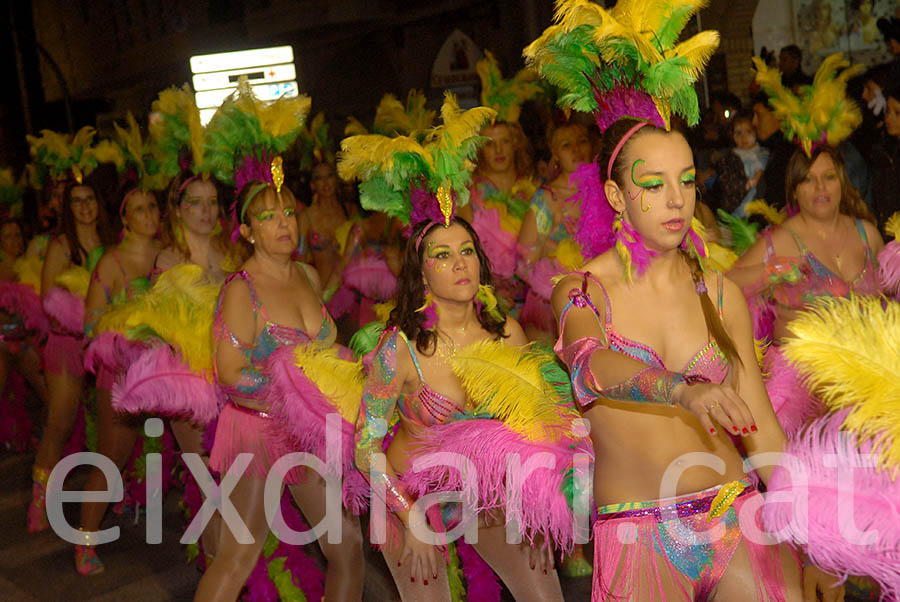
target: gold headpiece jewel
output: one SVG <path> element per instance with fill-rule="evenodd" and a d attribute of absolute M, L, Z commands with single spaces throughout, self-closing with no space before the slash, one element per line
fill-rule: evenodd
<path fill-rule="evenodd" d="M 271 169 L 272 181 L 276 188 L 276 191 L 279 195 L 284 181 L 283 161 L 280 156 L 277 156 L 272 159 L 270 169 Z"/>

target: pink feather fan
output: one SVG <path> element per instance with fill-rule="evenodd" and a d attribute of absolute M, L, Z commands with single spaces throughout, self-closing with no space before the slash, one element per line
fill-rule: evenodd
<path fill-rule="evenodd" d="M 791 436 L 797 433 L 808 423 L 825 412 L 824 405 L 809 392 L 802 377 L 798 374 L 796 369 L 785 357 L 781 350 L 775 347 L 770 347 L 763 358 L 765 371 L 768 375 L 765 382 L 766 389 L 776 415 L 786 435 Z"/>
<path fill-rule="evenodd" d="M 28 285 L 15 282 L 1 282 L 0 287 L 0 311 L 21 318 L 26 329 L 38 333 L 42 339 L 49 329 L 49 322 L 42 308 L 41 300 L 32 287 Z"/>
<path fill-rule="evenodd" d="M 900 594 L 900 480 L 892 480 L 890 475 L 878 467 L 871 442 L 860 443 L 852 433 L 839 430 L 847 412 L 840 412 L 817 419 L 798 435 L 791 439 L 768 484 L 767 501 L 762 510 L 762 519 L 766 529 L 803 546 L 814 563 L 825 571 L 841 575 L 868 575 L 881 585 L 883 598 L 896 600 Z"/>
<path fill-rule="evenodd" d="M 344 283 L 370 299 L 383 300 L 391 299 L 396 291 L 396 278 L 383 258 L 378 256 L 370 256 L 357 258 L 351 261 L 344 270 L 342 274 L 342 279 Z"/>
<path fill-rule="evenodd" d="M 69 333 L 76 335 L 82 335 L 84 331 L 84 298 L 61 287 L 54 287 L 44 296 L 43 303 L 44 312 L 53 320 Z"/>
<path fill-rule="evenodd" d="M 112 391 L 112 404 L 117 411 L 135 414 L 146 413 L 178 418 L 186 418 L 200 425 L 206 425 L 217 417 L 226 398 L 210 375 L 194 371 L 167 345 L 160 344 L 147 349 L 131 364 L 122 378 L 114 384 Z"/>
<path fill-rule="evenodd" d="M 504 508 L 507 521 L 514 520 L 522 527 L 525 537 L 532 541 L 539 533 L 563 550 L 572 550 L 576 533 L 573 515 L 563 491 L 565 481 L 573 464 L 574 453 L 583 453 L 593 461 L 593 452 L 588 441 L 562 437 L 554 443 L 528 441 L 498 419 L 471 419 L 457 421 L 427 428 L 420 438 L 415 454 L 433 454 L 437 457 L 448 449 L 468 459 L 478 478 L 477 500 L 471 500 L 481 509 Z M 464 482 L 459 471 L 447 465 L 437 465 L 418 472 L 408 471 L 404 476 L 404 482 L 410 492 L 418 496 L 437 491 L 463 491 Z M 512 497 L 508 497 L 506 480 L 507 460 L 517 453 L 523 465 L 539 453 L 552 453 L 553 468 L 538 468 L 526 478 L 520 488 L 511 488 Z M 521 511 L 513 510 L 518 505 Z"/>
<path fill-rule="evenodd" d="M 270 410 L 278 419 L 275 426 L 296 445 L 298 451 L 311 453 L 326 462 L 326 417 L 339 411 L 294 362 L 294 346 L 284 346 L 273 353 L 267 361 L 267 371 L 270 375 Z M 356 514 L 363 512 L 368 505 L 369 484 L 355 467 L 354 448 L 355 425 L 341 417 L 341 427 L 342 495 L 344 506 Z"/>

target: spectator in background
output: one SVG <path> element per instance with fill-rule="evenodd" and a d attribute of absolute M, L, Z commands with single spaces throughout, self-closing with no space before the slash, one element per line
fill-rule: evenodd
<path fill-rule="evenodd" d="M 793 145 L 785 139 L 780 129 L 781 124 L 769 107 L 768 98 L 765 94 L 760 92 L 751 97 L 751 105 L 753 114 L 752 124 L 755 129 L 758 142 L 769 151 L 769 160 L 757 185 L 757 197 L 764 199 L 775 207 L 780 208 L 785 206 L 785 168 L 794 150 Z"/>
<path fill-rule="evenodd" d="M 741 112 L 732 119 L 732 138 L 735 146 L 716 163 L 716 170 L 718 175 L 714 192 L 718 202 L 718 206 L 728 212 L 743 217 L 743 209 L 746 204 L 756 198 L 756 188 L 766 166 L 770 151 L 758 143 L 756 131 L 753 125 L 753 114 L 749 112 Z"/>
<path fill-rule="evenodd" d="M 886 103 L 884 118 L 884 128 L 878 138 L 878 142 L 872 146 L 868 156 L 872 177 L 872 207 L 877 219 L 879 227 L 883 227 L 884 223 L 892 214 L 900 209 L 900 159 L 900 110 L 900 84 L 896 84 L 885 91 Z"/>
<path fill-rule="evenodd" d="M 798 46 L 794 45 L 789 45 L 781 49 L 779 57 L 779 69 L 782 74 L 782 81 L 784 85 L 795 93 L 800 86 L 812 83 L 812 78 L 803 72 L 802 67 L 802 52 Z"/>

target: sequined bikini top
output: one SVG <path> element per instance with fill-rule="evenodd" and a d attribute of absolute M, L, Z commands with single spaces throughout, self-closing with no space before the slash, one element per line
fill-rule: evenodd
<path fill-rule="evenodd" d="M 446 423 L 452 416 L 465 413 L 465 405 L 458 402 L 433 390 L 425 381 L 414 347 L 402 332 L 397 336 L 406 342 L 419 379 L 419 386 L 413 396 L 402 396 L 398 402 L 398 408 L 404 418 L 419 426 L 427 427 Z"/>
<path fill-rule="evenodd" d="M 625 337 L 616 331 L 612 323 L 612 312 L 610 299 L 602 284 L 588 272 L 583 272 L 581 288 L 572 288 L 569 294 L 569 299 L 560 316 L 560 335 L 553 349 L 569 367 L 579 365 L 575 357 L 601 349 L 613 350 L 654 368 L 669 369 L 661 357 L 652 347 Z M 606 337 L 605 342 L 593 337 L 583 337 L 566 346 L 562 345 L 562 335 L 569 310 L 573 307 L 581 308 L 589 306 L 600 322 L 600 315 L 587 290 L 588 279 L 596 284 L 605 297 L 605 316 L 602 324 Z M 680 372 L 689 376 L 700 376 L 718 384 L 724 381 L 728 373 L 728 362 L 714 338 L 695 353 Z M 572 379 L 575 397 L 582 406 L 596 399 L 596 394 L 576 384 L 584 381 L 574 375 Z M 718 308 L 722 316 L 722 298 L 723 276 L 718 273 Z"/>

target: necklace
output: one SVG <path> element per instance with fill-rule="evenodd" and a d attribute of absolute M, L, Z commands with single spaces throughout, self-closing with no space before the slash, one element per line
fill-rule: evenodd
<path fill-rule="evenodd" d="M 823 243 L 824 247 L 829 253 L 833 257 L 839 276 L 843 277 L 843 252 L 846 240 L 846 229 L 841 221 L 838 221 L 837 226 L 835 227 L 830 238 L 828 234 L 824 229 L 812 229 L 807 222 L 806 226 L 818 236 L 819 240 Z M 839 234 L 839 238 L 835 242 L 836 249 L 833 252 L 828 244 L 829 238 L 834 239 L 836 234 Z"/>

